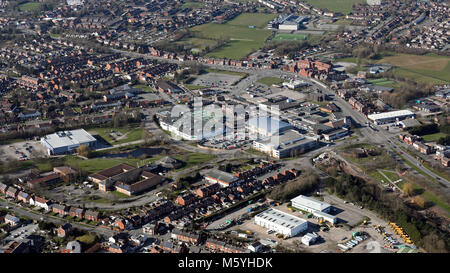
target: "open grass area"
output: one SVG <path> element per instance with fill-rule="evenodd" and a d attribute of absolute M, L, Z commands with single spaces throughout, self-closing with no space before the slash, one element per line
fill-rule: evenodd
<path fill-rule="evenodd" d="M 114 166 L 123 163 L 128 164 L 135 167 L 137 163 L 143 162 L 147 163 L 150 162 L 154 162 L 162 157 L 156 157 L 150 158 L 143 160 L 135 158 L 96 158 L 85 160 L 75 156 L 65 156 L 65 164 L 72 166 L 78 167 L 89 173 L 94 173 Z"/>
<path fill-rule="evenodd" d="M 176 44 L 180 44 L 191 47 L 191 51 L 193 51 L 202 52 L 208 48 L 212 48 L 217 46 L 218 42 L 219 41 L 209 39 L 205 39 L 193 37 L 191 37 L 176 42 Z"/>
<path fill-rule="evenodd" d="M 42 3 L 36 2 L 27 2 L 18 6 L 19 10 L 23 12 L 34 11 L 40 10 L 42 5 Z"/>
<path fill-rule="evenodd" d="M 201 2 L 188 1 L 184 3 L 181 7 L 183 9 L 190 8 L 194 9 L 197 8 L 201 8 L 205 6 L 205 4 Z"/>
<path fill-rule="evenodd" d="M 133 86 L 131 87 L 138 88 L 139 88 L 146 92 L 157 92 L 154 89 L 147 85 L 139 84 Z"/>
<path fill-rule="evenodd" d="M 270 86 L 274 84 L 282 84 L 283 80 L 279 78 L 273 77 L 265 77 L 260 79 L 256 82 L 260 83 Z"/>
<path fill-rule="evenodd" d="M 366 0 L 303 0 L 303 2 L 305 2 L 315 7 L 322 9 L 326 9 L 330 11 L 336 12 L 340 12 L 344 14 L 347 14 L 353 10 L 352 6 L 357 3 L 366 3 Z"/>
<path fill-rule="evenodd" d="M 257 13 L 245 13 L 224 24 L 210 23 L 190 28 L 195 38 L 210 40 L 226 40 L 225 44 L 206 55 L 209 57 L 235 59 L 239 59 L 243 58 L 252 52 L 262 47 L 265 42 L 272 33 L 272 31 L 262 29 L 270 20 L 276 17 L 277 15 Z M 249 26 L 253 26 L 256 28 L 249 28 Z"/>
<path fill-rule="evenodd" d="M 393 73 L 399 76 L 412 79 L 419 82 L 427 82 L 437 84 L 441 84 L 450 83 L 450 57 L 433 55 L 422 55 L 400 54 L 393 54 L 395 55 L 385 57 L 377 61 L 377 63 L 388 63 L 394 66 Z"/>
<path fill-rule="evenodd" d="M 279 33 L 281 34 L 277 34 L 273 39 L 272 37 L 271 41 L 302 41 L 307 39 L 308 37 L 308 35 L 304 34 L 295 34 L 283 33 Z"/>
<path fill-rule="evenodd" d="M 178 171 L 187 168 L 189 168 L 195 165 L 204 163 L 211 160 L 215 158 L 216 156 L 211 154 L 195 153 L 190 153 L 185 155 L 175 156 L 175 158 L 179 160 L 184 162 L 186 164 L 181 168 L 176 171 Z"/>
<path fill-rule="evenodd" d="M 244 13 L 227 22 L 226 24 L 231 25 L 238 26 L 242 26 L 246 27 L 253 26 L 257 28 L 264 28 L 266 27 L 268 22 L 276 18 L 278 16 L 275 14 L 253 13 Z"/>
<path fill-rule="evenodd" d="M 447 135 L 447 134 L 440 132 L 438 133 L 431 134 L 420 136 L 426 141 L 436 141 L 443 137 L 446 137 Z"/>
<path fill-rule="evenodd" d="M 134 127 L 126 128 L 117 128 L 119 129 L 111 128 L 105 128 L 101 127 L 90 129 L 89 131 L 95 132 L 105 140 L 109 143 L 113 145 L 126 143 L 129 142 L 140 140 L 142 137 L 142 128 L 135 126 Z M 119 139 L 115 140 L 114 140 L 110 134 L 113 132 L 119 132 L 124 136 Z"/>
<path fill-rule="evenodd" d="M 207 86 L 203 86 L 191 84 L 184 84 L 184 86 L 190 90 L 195 90 L 207 88 L 205 87 Z"/>

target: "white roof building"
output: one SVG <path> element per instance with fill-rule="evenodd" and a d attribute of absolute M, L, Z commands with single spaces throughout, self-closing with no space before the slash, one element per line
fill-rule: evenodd
<path fill-rule="evenodd" d="M 307 230 L 308 226 L 308 222 L 305 220 L 300 218 L 281 211 L 271 208 L 262 212 L 255 216 L 254 222 L 258 225 L 284 235 L 290 237 L 294 236 L 303 231 Z"/>
<path fill-rule="evenodd" d="M 316 199 L 301 195 L 299 195 L 291 200 L 293 208 L 294 207 L 305 211 L 312 212 L 318 211 L 322 212 L 326 212 L 330 210 L 331 205 L 327 203 L 316 200 Z"/>
<path fill-rule="evenodd" d="M 368 115 L 368 119 L 372 120 L 376 125 L 380 124 L 394 122 L 394 121 L 411 117 L 411 118 L 415 116 L 416 115 L 412 112 L 408 110 L 398 110 L 400 111 L 395 111 L 387 112 L 376 114 L 372 114 Z"/>
<path fill-rule="evenodd" d="M 47 148 L 49 155 L 54 154 L 60 154 L 70 152 L 77 148 L 81 145 L 93 146 L 97 140 L 93 136 L 83 129 L 76 129 L 78 130 L 66 131 L 62 131 L 47 135 L 41 138 L 41 143 Z"/>

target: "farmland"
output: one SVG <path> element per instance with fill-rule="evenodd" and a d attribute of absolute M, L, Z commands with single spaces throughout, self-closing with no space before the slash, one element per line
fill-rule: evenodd
<path fill-rule="evenodd" d="M 251 14 L 247 13 L 241 15 L 230 21 L 224 24 L 211 23 L 198 26 L 191 28 L 194 38 L 200 39 L 192 42 L 197 42 L 196 46 L 200 48 L 205 48 L 207 43 L 211 43 L 218 40 L 222 40 L 226 43 L 206 55 L 209 57 L 239 59 L 243 58 L 252 52 L 260 48 L 271 35 L 272 31 L 262 29 L 268 22 L 277 15 L 265 14 Z M 255 28 L 249 28 L 250 25 L 255 26 Z"/>

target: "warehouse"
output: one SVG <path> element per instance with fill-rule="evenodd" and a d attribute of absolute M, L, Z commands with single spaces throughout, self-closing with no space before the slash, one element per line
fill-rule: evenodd
<path fill-rule="evenodd" d="M 258 225 L 286 236 L 291 237 L 296 235 L 307 230 L 308 228 L 308 223 L 307 221 L 278 210 L 271 208 L 262 212 L 255 216 L 254 223 Z"/>
<path fill-rule="evenodd" d="M 63 154 L 70 153 L 82 145 L 86 145 L 89 147 L 94 147 L 96 143 L 96 139 L 90 134 L 83 129 L 77 129 L 79 130 L 66 131 L 62 131 L 47 135 L 41 138 L 41 142 L 47 149 L 48 155 Z"/>
<path fill-rule="evenodd" d="M 378 125 L 395 122 L 395 121 L 402 120 L 408 118 L 414 118 L 415 114 L 412 112 L 408 110 L 400 110 L 398 111 L 394 111 L 368 115 L 368 119 L 372 121 L 377 125 Z"/>
<path fill-rule="evenodd" d="M 298 209 L 309 212 L 313 212 L 317 211 L 324 212 L 329 212 L 331 208 L 331 205 L 327 203 L 319 201 L 313 198 L 308 197 L 301 195 L 298 196 L 291 200 L 292 204 L 292 206 Z"/>

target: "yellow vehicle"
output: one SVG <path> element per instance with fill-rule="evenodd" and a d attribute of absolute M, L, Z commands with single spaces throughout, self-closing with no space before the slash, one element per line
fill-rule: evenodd
<path fill-rule="evenodd" d="M 277 238 L 282 238 L 283 236 L 283 235 L 279 233 L 275 236 L 277 236 Z"/>
<path fill-rule="evenodd" d="M 285 235 L 284 235 L 283 238 L 283 240 L 285 240 L 289 237 Z"/>
<path fill-rule="evenodd" d="M 249 235 L 253 235 L 253 232 L 249 230 L 244 231 Z"/>

